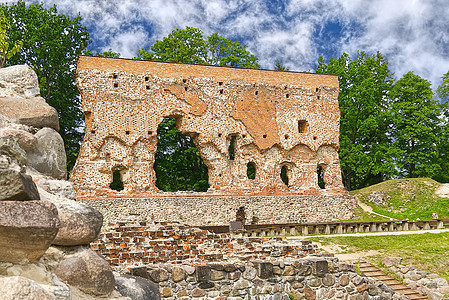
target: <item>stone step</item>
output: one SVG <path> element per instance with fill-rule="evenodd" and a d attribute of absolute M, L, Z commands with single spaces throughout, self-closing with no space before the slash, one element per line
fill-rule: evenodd
<path fill-rule="evenodd" d="M 362 273 L 363 273 L 367 276 L 371 277 L 386 276 L 387 274 L 381 271 L 377 270 L 375 271 L 371 271 L 365 272 L 367 271 L 362 271 Z"/>
<path fill-rule="evenodd" d="M 378 269 L 374 267 L 368 266 L 370 267 L 366 266 L 368 267 L 360 267 L 360 271 L 364 272 L 377 271 L 378 271 Z"/>

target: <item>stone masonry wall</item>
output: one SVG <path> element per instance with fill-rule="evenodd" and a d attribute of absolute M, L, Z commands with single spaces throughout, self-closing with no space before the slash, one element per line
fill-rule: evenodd
<path fill-rule="evenodd" d="M 319 195 L 315 196 L 269 196 L 235 197 L 161 197 L 146 199 L 78 199 L 82 202 L 99 210 L 104 216 L 104 224 L 120 222 L 132 217 L 144 220 L 163 222 L 179 221 L 186 224 L 198 226 L 213 225 L 228 225 L 230 221 L 234 221 L 239 207 L 244 206 L 246 211 L 246 224 L 250 224 L 254 216 L 258 218 L 259 224 L 279 223 L 320 222 L 347 219 L 352 217 L 352 210 L 357 206 L 356 201 L 353 197 L 337 195 Z"/>
<path fill-rule="evenodd" d="M 86 127 L 86 133 L 77 162 L 70 176 L 77 193 L 77 198 L 102 198 L 121 197 L 126 198 L 168 196 L 155 187 L 154 157 L 157 146 L 157 127 L 165 117 L 176 117 L 178 129 L 184 134 L 191 136 L 208 168 L 209 186 L 208 195 L 304 195 L 344 194 L 338 155 L 339 137 L 338 77 L 329 75 L 231 68 L 81 56 L 78 60 L 77 71 L 77 82 L 81 95 Z M 112 172 L 119 170 L 125 187 L 121 192 L 111 190 Z M 325 189 L 319 189 L 317 177 L 317 166 L 323 168 Z M 247 175 L 248 163 L 256 167 L 256 179 L 250 179 Z M 235 157 L 231 160 L 228 150 L 231 139 L 235 139 Z M 289 180 L 288 186 L 281 181 L 280 172 L 285 166 Z"/>
<path fill-rule="evenodd" d="M 379 299 L 410 299 L 404 296 L 397 294 L 390 288 L 380 282 L 376 282 L 357 274 L 355 266 L 344 262 L 340 262 L 336 259 L 315 257 L 308 257 L 303 259 L 269 262 L 256 260 L 244 263 L 235 263 L 223 262 L 193 266 L 187 265 L 150 265 L 130 269 L 132 275 L 143 277 L 159 284 L 162 299 L 213 299 L 222 300 L 227 299 L 288 300 L 293 299 L 297 300 L 364 299 L 370 300 Z"/>

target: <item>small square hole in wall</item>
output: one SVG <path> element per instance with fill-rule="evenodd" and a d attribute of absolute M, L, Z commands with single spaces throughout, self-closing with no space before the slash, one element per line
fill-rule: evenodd
<path fill-rule="evenodd" d="M 118 75 L 117 74 L 113 74 L 113 79 L 117 79 L 118 77 Z"/>
<path fill-rule="evenodd" d="M 299 120 L 298 123 L 298 132 L 301 133 L 306 133 L 308 129 L 308 122 L 305 120 Z"/>
<path fill-rule="evenodd" d="M 264 139 L 267 138 L 267 134 L 264 134 L 263 137 Z"/>
<path fill-rule="evenodd" d="M 114 85 L 114 88 L 118 88 L 118 83 L 114 83 L 113 87 Z"/>
<path fill-rule="evenodd" d="M 127 136 L 128 135 L 130 134 L 130 131 L 127 131 L 125 132 Z"/>
<path fill-rule="evenodd" d="M 284 135 L 284 137 L 286 140 L 290 137 L 288 135 Z"/>
<path fill-rule="evenodd" d="M 154 133 L 152 131 L 148 131 L 148 135 L 152 136 L 151 135 Z"/>
<path fill-rule="evenodd" d="M 258 95 L 258 91 L 255 91 L 255 95 Z"/>
<path fill-rule="evenodd" d="M 150 86 L 147 85 L 146 88 L 148 91 L 150 88 Z"/>
<path fill-rule="evenodd" d="M 284 88 L 286 91 L 288 87 L 286 86 Z"/>
<path fill-rule="evenodd" d="M 315 136 L 313 136 L 313 140 L 317 140 L 317 137 Z"/>
<path fill-rule="evenodd" d="M 185 91 L 188 91 L 188 87 L 185 87 Z"/>
<path fill-rule="evenodd" d="M 223 94 L 223 89 L 221 89 L 220 92 L 220 94 Z"/>
<path fill-rule="evenodd" d="M 243 133 L 242 138 L 246 138 L 246 134 L 244 134 Z"/>
<path fill-rule="evenodd" d="M 316 92 L 320 91 L 319 90 L 318 86 L 316 89 Z"/>
<path fill-rule="evenodd" d="M 289 98 L 289 94 L 286 94 L 286 98 Z"/>
<path fill-rule="evenodd" d="M 96 133 L 95 130 L 91 130 L 91 134 L 95 134 Z"/>
<path fill-rule="evenodd" d="M 220 133 L 219 132 L 218 137 L 222 137 L 222 134 Z"/>
<path fill-rule="evenodd" d="M 223 82 L 219 82 L 219 85 L 222 86 L 223 84 Z"/>
<path fill-rule="evenodd" d="M 183 83 L 186 83 L 187 81 L 187 79 L 183 79 Z"/>
<path fill-rule="evenodd" d="M 149 81 L 149 77 L 145 77 L 145 81 Z"/>

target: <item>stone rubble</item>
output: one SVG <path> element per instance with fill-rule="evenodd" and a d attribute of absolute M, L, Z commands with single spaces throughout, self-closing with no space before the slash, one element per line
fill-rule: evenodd
<path fill-rule="evenodd" d="M 424 296 L 427 296 L 429 300 L 449 300 L 449 285 L 447 280 L 438 276 L 438 275 L 417 269 L 411 264 L 407 265 L 401 264 L 402 260 L 400 257 L 385 257 L 381 262 L 400 278 L 402 279 L 404 284 L 417 291 Z"/>

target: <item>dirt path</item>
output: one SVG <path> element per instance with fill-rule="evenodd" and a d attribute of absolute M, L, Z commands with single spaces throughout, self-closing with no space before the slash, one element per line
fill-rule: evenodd
<path fill-rule="evenodd" d="M 357 200 L 359 207 L 363 209 L 365 211 L 371 214 L 374 214 L 391 220 L 391 218 L 387 216 L 382 215 L 373 211 L 373 209 L 369 206 L 360 201 L 358 197 L 356 196 L 355 196 Z M 448 188 L 448 194 L 449 192 L 449 186 Z"/>
<path fill-rule="evenodd" d="M 435 191 L 435 194 L 441 197 L 449 197 L 449 183 L 443 183 L 445 184 L 441 184 Z"/>

